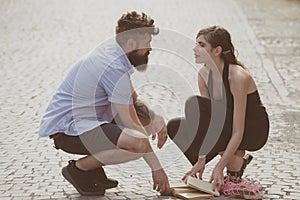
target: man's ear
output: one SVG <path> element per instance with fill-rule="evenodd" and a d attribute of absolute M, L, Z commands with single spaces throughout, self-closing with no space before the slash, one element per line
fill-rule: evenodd
<path fill-rule="evenodd" d="M 126 43 L 126 46 L 128 50 L 128 52 L 130 52 L 136 49 L 137 47 L 137 43 L 133 38 L 129 38 Z"/>
<path fill-rule="evenodd" d="M 216 46 L 218 47 L 214 48 L 213 53 L 215 56 L 219 56 L 222 52 L 222 47 L 220 46 Z"/>

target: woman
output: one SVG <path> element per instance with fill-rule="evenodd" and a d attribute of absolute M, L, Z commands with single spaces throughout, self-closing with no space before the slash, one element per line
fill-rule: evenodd
<path fill-rule="evenodd" d="M 241 177 L 246 166 L 252 158 L 244 159 L 245 151 L 255 151 L 263 147 L 267 141 L 269 129 L 269 124 L 268 115 L 262 103 L 254 81 L 250 74 L 245 70 L 243 65 L 238 61 L 234 53 L 234 49 L 229 32 L 223 28 L 218 26 L 212 26 L 199 31 L 196 38 L 196 46 L 194 49 L 195 63 L 205 65 L 199 70 L 198 77 L 198 84 L 201 95 L 192 97 L 187 100 L 185 110 L 185 118 L 178 118 L 170 120 L 167 127 L 169 136 L 178 146 L 182 150 L 193 166 L 191 170 L 186 173 L 183 179 L 192 176 L 202 179 L 202 175 L 205 168 L 205 164 L 219 154 L 221 158 L 214 167 L 211 177 L 210 182 L 213 182 L 213 189 L 221 190 L 224 183 L 224 178 L 223 171 L 226 166 L 228 175 L 237 177 Z"/>

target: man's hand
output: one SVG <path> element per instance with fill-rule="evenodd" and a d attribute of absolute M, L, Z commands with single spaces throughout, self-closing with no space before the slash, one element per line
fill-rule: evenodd
<path fill-rule="evenodd" d="M 161 169 L 153 171 L 152 170 L 153 185 L 153 189 L 161 193 L 165 193 L 165 192 L 169 191 L 170 188 L 168 178 L 162 167 Z"/>
<path fill-rule="evenodd" d="M 134 107 L 136 111 L 138 117 L 140 121 L 146 130 L 146 131 L 148 135 L 152 134 L 152 140 L 155 140 L 156 136 L 156 133 L 158 136 L 158 142 L 157 146 L 160 150 L 161 149 L 165 143 L 168 137 L 167 132 L 166 124 L 162 116 L 155 114 L 153 111 L 149 110 L 147 106 L 141 101 L 140 100 L 136 100 L 134 104 Z"/>
<path fill-rule="evenodd" d="M 156 136 L 157 133 L 158 137 L 158 141 L 157 146 L 160 150 L 162 148 L 166 141 L 168 137 L 166 125 L 164 120 L 163 117 L 159 115 L 155 115 L 155 116 L 153 120 L 151 126 L 152 124 L 152 140 L 155 140 Z"/>

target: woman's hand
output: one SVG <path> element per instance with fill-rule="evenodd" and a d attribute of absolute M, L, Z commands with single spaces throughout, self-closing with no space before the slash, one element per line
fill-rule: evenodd
<path fill-rule="evenodd" d="M 213 169 L 212 175 L 209 182 L 212 183 L 213 183 L 213 191 L 218 190 L 216 191 L 220 191 L 222 188 L 224 184 L 224 181 L 223 168 L 221 168 L 217 166 Z"/>
<path fill-rule="evenodd" d="M 206 157 L 204 156 L 199 156 L 199 158 L 197 162 L 192 168 L 191 170 L 186 173 L 182 179 L 182 180 L 186 181 L 188 176 L 196 177 L 197 178 L 202 179 L 203 171 L 204 173 L 205 165 Z"/>

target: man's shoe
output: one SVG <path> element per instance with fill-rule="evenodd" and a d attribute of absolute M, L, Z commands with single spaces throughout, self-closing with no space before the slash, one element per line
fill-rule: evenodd
<path fill-rule="evenodd" d="M 81 195 L 88 196 L 95 196 L 104 195 L 105 191 L 105 189 L 103 186 L 99 184 L 99 180 L 94 176 L 94 170 L 92 171 L 85 171 L 78 169 L 75 165 L 76 161 L 72 160 L 71 160 L 67 166 L 62 169 L 62 174 L 76 189 Z"/>
<path fill-rule="evenodd" d="M 99 176 L 99 185 L 100 185 L 106 189 L 108 189 L 113 188 L 118 186 L 118 181 L 113 179 L 107 178 L 106 174 L 105 173 L 103 168 L 102 167 L 95 169 L 95 175 L 96 177 Z"/>

